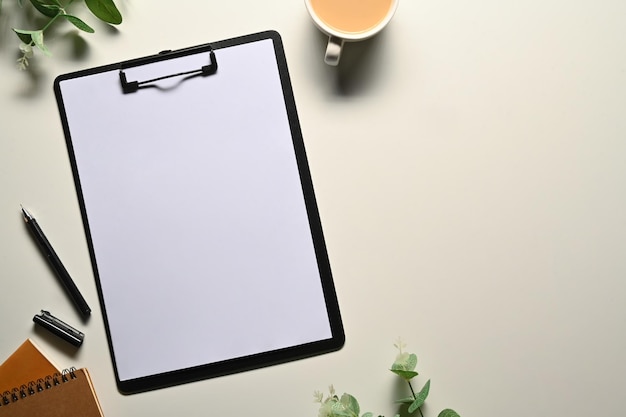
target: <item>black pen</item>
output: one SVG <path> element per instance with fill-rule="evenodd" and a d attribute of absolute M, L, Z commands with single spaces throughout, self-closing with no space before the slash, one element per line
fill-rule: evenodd
<path fill-rule="evenodd" d="M 25 221 L 43 252 L 65 288 L 69 294 L 76 307 L 85 318 L 90 315 L 91 310 L 87 303 L 79 291 L 77 287 L 49 242 L 33 216 L 23 207 L 21 209 Z"/>

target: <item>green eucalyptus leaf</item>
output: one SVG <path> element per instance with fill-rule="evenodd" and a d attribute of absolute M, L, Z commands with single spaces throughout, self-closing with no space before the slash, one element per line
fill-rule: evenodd
<path fill-rule="evenodd" d="M 397 369 L 391 369 L 392 372 L 404 379 L 408 381 L 418 375 L 418 373 L 414 371 L 403 370 Z"/>
<path fill-rule="evenodd" d="M 32 39 L 34 43 L 45 55 L 50 56 L 51 54 L 50 52 L 44 43 L 44 37 L 43 32 L 42 30 L 38 30 L 31 34 Z"/>
<path fill-rule="evenodd" d="M 451 409 L 444 409 L 443 412 L 442 410 L 438 416 L 439 417 L 460 417 L 460 415 L 458 413 Z"/>
<path fill-rule="evenodd" d="M 353 415 L 358 417 L 358 416 L 360 412 L 360 407 L 355 397 L 349 394 L 345 393 L 344 393 L 340 399 L 340 403 L 344 405 L 347 410 Z"/>
<path fill-rule="evenodd" d="M 89 33 L 93 33 L 95 32 L 93 28 L 77 17 L 72 15 L 63 14 L 62 16 L 70 22 L 76 27 L 81 30 Z"/>
<path fill-rule="evenodd" d="M 44 38 L 42 30 L 25 30 L 13 29 L 20 39 L 23 39 L 22 34 L 25 40 L 27 36 L 31 36 L 30 37 L 31 42 L 35 44 L 45 55 L 50 56 L 51 54 L 44 43 Z"/>
<path fill-rule="evenodd" d="M 335 405 L 334 403 L 331 409 L 331 415 L 334 417 L 354 417 L 353 415 L 346 410 L 345 409 L 340 403 L 336 403 Z"/>
<path fill-rule="evenodd" d="M 85 2 L 90 11 L 98 18 L 104 22 L 116 25 L 122 23 L 122 17 L 113 0 L 85 0 Z"/>
<path fill-rule="evenodd" d="M 412 370 L 414 370 L 417 364 L 418 360 L 416 354 L 410 354 L 407 360 L 406 367 L 407 365 L 407 369 Z"/>
<path fill-rule="evenodd" d="M 414 371 L 417 364 L 417 356 L 414 354 L 403 353 L 398 355 L 391 367 L 391 370 L 397 370 Z"/>
<path fill-rule="evenodd" d="M 428 396 L 430 387 L 430 380 L 428 380 L 422 389 L 416 396 L 415 401 L 409 406 L 408 410 L 409 414 L 414 412 L 423 405 L 425 401 Z"/>
<path fill-rule="evenodd" d="M 21 41 L 25 44 L 31 44 L 33 41 L 30 33 L 27 32 L 33 32 L 31 31 L 21 30 L 17 29 L 13 29 L 13 30 Z"/>
<path fill-rule="evenodd" d="M 406 397 L 408 398 L 401 399 L 394 401 L 397 403 L 405 404 L 409 404 L 413 402 L 415 399 L 412 397 Z"/>
<path fill-rule="evenodd" d="M 60 12 L 61 8 L 56 4 L 51 4 L 47 2 L 40 0 L 30 0 L 31 4 L 41 13 L 48 17 L 54 17 Z"/>
<path fill-rule="evenodd" d="M 423 405 L 424 401 L 420 399 L 417 399 L 409 406 L 408 411 L 411 415 L 413 413 Z"/>

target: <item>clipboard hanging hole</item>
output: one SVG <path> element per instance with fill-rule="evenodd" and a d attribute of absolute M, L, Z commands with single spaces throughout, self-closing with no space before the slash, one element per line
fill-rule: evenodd
<path fill-rule="evenodd" d="M 205 76 L 216 74 L 218 66 L 214 51 L 212 48 L 209 52 L 210 63 L 201 67 L 200 69 L 191 70 L 173 74 L 166 75 L 151 79 L 142 81 L 128 81 L 125 72 L 121 68 L 119 73 L 120 81 L 124 94 L 133 93 L 149 84 L 165 79 L 183 76 L 194 76 L 198 75 Z M 166 55 L 168 51 L 164 51 L 159 54 Z"/>

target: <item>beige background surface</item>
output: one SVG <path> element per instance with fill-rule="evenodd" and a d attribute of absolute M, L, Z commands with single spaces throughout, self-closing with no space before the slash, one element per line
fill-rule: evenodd
<path fill-rule="evenodd" d="M 17 43 L 12 32 L 14 2 L 5 0 L 0 21 L 0 321 L 0 356 L 8 356 L 26 337 L 32 337 L 62 366 L 88 366 L 107 416 L 318 415 L 311 393 L 333 383 L 339 393 L 348 391 L 359 399 L 363 410 L 390 416 L 397 410 L 392 400 L 406 396 L 406 390 L 387 369 L 395 357 L 394 340 L 400 335 L 420 358 L 417 386 L 433 379 L 424 415 L 435 416 L 447 406 L 465 416 L 588 415 L 622 415 L 621 392 L 626 383 L 626 280 L 626 140 L 626 3 L 619 1 L 577 2 L 554 0 L 516 2 L 402 1 L 390 26 L 378 37 L 361 45 L 348 45 L 340 68 L 326 67 L 322 60 L 325 41 L 309 19 L 302 1 L 238 2 L 117 0 L 125 20 L 117 30 L 104 27 L 76 8 L 98 31 L 76 39 L 68 24 L 60 25 L 49 46 L 55 57 L 36 56 L 32 74 L 14 69 Z M 53 78 L 62 73 L 269 29 L 282 34 L 346 331 L 347 344 L 340 352 L 278 366 L 132 396 L 121 396 L 116 389 L 72 177 L 52 88 Z M 94 310 L 89 323 L 82 323 L 21 222 L 19 204 L 32 210 Z M 34 327 L 30 318 L 44 307 L 87 333 L 84 345 L 76 352 Z"/>

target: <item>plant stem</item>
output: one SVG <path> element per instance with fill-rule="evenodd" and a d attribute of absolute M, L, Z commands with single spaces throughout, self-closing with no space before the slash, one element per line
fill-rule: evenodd
<path fill-rule="evenodd" d="M 51 18 L 41 30 L 43 32 L 64 12 L 60 11 L 57 14 Z"/>
<path fill-rule="evenodd" d="M 45 26 L 41 29 L 42 32 L 46 30 L 60 15 L 62 15 L 66 14 L 66 13 L 65 9 L 71 5 L 74 0 L 70 0 L 64 7 L 57 1 L 55 0 L 55 1 L 60 8 L 59 12 L 49 20 Z"/>
<path fill-rule="evenodd" d="M 407 380 L 407 382 L 410 388 L 413 398 L 415 399 L 417 398 L 412 386 L 411 382 Z"/>
<path fill-rule="evenodd" d="M 416 395 L 413 389 L 411 382 L 408 379 L 407 382 L 410 388 L 412 395 L 414 399 L 417 399 Z M 422 411 L 421 412 L 421 407 L 419 407 L 418 410 L 420 413 L 421 417 L 424 417 Z"/>

